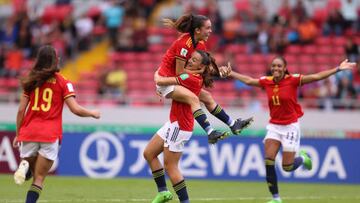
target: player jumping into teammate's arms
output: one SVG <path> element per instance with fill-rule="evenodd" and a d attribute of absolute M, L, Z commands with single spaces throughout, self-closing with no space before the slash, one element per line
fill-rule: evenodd
<path fill-rule="evenodd" d="M 188 203 L 189 199 L 184 178 L 181 173 L 178 167 L 178 164 L 183 152 L 185 143 L 191 138 L 194 124 L 194 117 L 192 113 L 190 105 L 173 100 L 172 102 L 170 114 L 170 120 L 155 134 L 147 145 L 144 151 L 144 156 L 148 163 L 152 171 L 153 177 L 158 189 L 158 194 L 151 203 L 161 203 L 169 201 L 172 199 L 172 194 L 167 188 L 165 178 L 165 171 L 166 171 L 176 192 L 181 203 Z M 155 80 L 158 85 L 179 85 L 183 86 L 196 95 L 199 95 L 203 85 L 206 87 L 211 87 L 213 82 L 210 75 L 210 65 L 216 66 L 212 57 L 205 52 L 200 50 L 193 51 L 193 53 L 187 64 L 185 69 L 187 72 L 175 77 L 162 77 L 156 74 L 155 75 Z M 162 151 L 164 154 L 164 169 L 160 162 L 158 156 Z"/>
<path fill-rule="evenodd" d="M 188 60 L 195 49 L 206 51 L 205 41 L 206 41 L 212 32 L 210 19 L 205 16 L 189 14 L 182 16 L 175 21 L 168 19 L 164 20 L 166 26 L 173 28 L 183 34 L 175 41 L 167 51 L 163 58 L 160 66 L 158 70 L 159 75 L 165 77 L 173 77 L 178 75 L 183 72 L 186 61 Z M 163 97 L 168 98 L 185 103 L 190 105 L 194 116 L 196 120 L 209 136 L 209 142 L 214 142 L 213 138 L 222 138 L 226 136 L 226 132 L 219 132 L 213 129 L 208 122 L 207 117 L 201 108 L 200 101 L 204 103 L 209 112 L 228 125 L 234 134 L 240 134 L 241 130 L 249 126 L 253 120 L 253 118 L 243 119 L 245 120 L 239 119 L 234 120 L 217 104 L 208 91 L 201 89 L 199 96 L 195 95 L 193 92 L 182 86 L 178 85 L 157 85 L 157 90 Z M 214 69 L 211 74 L 219 76 L 219 72 Z"/>
<path fill-rule="evenodd" d="M 305 151 L 300 151 L 299 156 L 295 157 L 300 145 L 300 125 L 298 120 L 303 114 L 301 107 L 297 101 L 297 91 L 302 85 L 324 79 L 340 71 L 354 68 L 357 63 L 351 63 L 346 60 L 341 63 L 338 67 L 313 74 L 306 75 L 296 74 L 290 74 L 287 69 L 287 63 L 284 57 L 278 56 L 272 60 L 270 70 L 273 75 L 261 77 L 257 79 L 231 71 L 230 63 L 228 69 L 222 74 L 228 75 L 248 85 L 262 88 L 266 91 L 268 99 L 268 104 L 270 112 L 270 120 L 267 126 L 267 133 L 264 139 L 265 149 L 266 180 L 270 191 L 274 198 L 267 203 L 282 203 L 278 190 L 277 177 L 275 169 L 275 159 L 281 145 L 283 150 L 282 157 L 282 166 L 283 170 L 290 172 L 295 170 L 299 167 L 303 165 L 306 169 L 311 170 L 312 166 L 312 161 Z"/>
<path fill-rule="evenodd" d="M 40 48 L 36 60 L 35 64 L 28 75 L 21 81 L 24 92 L 20 98 L 20 102 L 16 119 L 16 136 L 13 142 L 13 147 L 19 147 L 20 153 L 21 161 L 17 170 L 14 174 L 14 179 L 16 184 L 22 184 L 33 175 L 33 180 L 30 188 L 27 193 L 26 199 L 26 203 L 33 203 L 37 202 L 43 187 L 45 178 L 54 162 L 57 158 L 62 137 L 62 116 L 63 104 L 66 103 L 71 112 L 81 117 L 87 117 L 100 118 L 100 112 L 97 110 L 89 110 L 81 106 L 76 102 L 74 89 L 70 81 L 66 79 L 59 73 L 58 64 L 58 58 L 55 49 L 47 45 Z"/>

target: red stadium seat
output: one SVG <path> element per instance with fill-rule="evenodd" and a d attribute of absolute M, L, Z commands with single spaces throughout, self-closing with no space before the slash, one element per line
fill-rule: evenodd
<path fill-rule="evenodd" d="M 250 62 L 249 57 L 247 54 L 238 54 L 235 56 L 235 60 L 237 64 L 241 64 L 248 63 Z"/>
<path fill-rule="evenodd" d="M 317 54 L 325 55 L 329 55 L 334 53 L 333 50 L 335 48 L 329 45 L 325 45 L 323 46 L 318 46 L 317 50 Z"/>
<path fill-rule="evenodd" d="M 313 63 L 313 59 L 312 55 L 303 55 L 299 56 L 299 63 L 302 64 L 309 64 Z"/>
<path fill-rule="evenodd" d="M 299 63 L 298 56 L 298 55 L 291 54 L 287 54 L 284 56 L 287 61 L 287 63 L 292 65 L 295 64 Z"/>
<path fill-rule="evenodd" d="M 329 37 L 317 37 L 315 41 L 316 44 L 319 45 L 331 45 L 332 43 L 332 39 Z"/>
<path fill-rule="evenodd" d="M 286 53 L 291 54 L 300 54 L 302 51 L 302 47 L 298 45 L 291 45 L 286 48 Z"/>
<path fill-rule="evenodd" d="M 338 37 L 334 37 L 332 41 L 335 46 L 339 46 L 343 47 L 344 46 L 346 42 L 346 38 L 342 36 Z"/>
<path fill-rule="evenodd" d="M 303 47 L 303 52 L 304 54 L 308 54 L 312 55 L 317 53 L 317 46 L 313 45 L 308 45 Z"/>

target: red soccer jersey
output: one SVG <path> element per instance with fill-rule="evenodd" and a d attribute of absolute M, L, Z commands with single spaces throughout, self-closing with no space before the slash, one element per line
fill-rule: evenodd
<path fill-rule="evenodd" d="M 297 101 L 297 90 L 300 85 L 301 87 L 301 75 L 297 74 L 291 75 L 286 75 L 284 79 L 283 79 L 277 84 L 273 81 L 273 77 L 267 77 L 265 76 L 260 78 L 259 81 L 260 84 L 266 91 L 268 99 L 268 104 L 270 111 L 270 123 L 282 125 L 290 124 L 296 122 L 303 114 L 301 107 Z"/>
<path fill-rule="evenodd" d="M 54 142 L 58 139 L 61 140 L 62 136 L 62 113 L 64 101 L 67 98 L 75 95 L 73 87 L 71 83 L 67 80 L 60 74 L 56 73 L 54 77 L 50 79 L 41 86 L 35 89 L 29 93 L 23 93 L 29 97 L 29 105 L 19 131 L 18 141 L 44 142 Z"/>
<path fill-rule="evenodd" d="M 190 105 L 173 100 L 172 103 L 170 114 L 170 121 L 173 122 L 178 121 L 179 127 L 182 130 L 187 131 L 191 131 L 193 130 L 194 122 L 194 118 L 191 109 Z M 185 87 L 194 93 L 194 94 L 199 95 L 202 88 L 203 82 L 203 80 L 201 76 L 196 74 L 197 75 L 185 73 L 177 77 L 180 84 L 181 85 Z"/>
<path fill-rule="evenodd" d="M 191 55 L 196 49 L 206 51 L 206 47 L 204 41 L 200 41 L 195 48 L 193 45 L 191 37 L 189 33 L 188 33 L 181 35 L 171 46 L 167 51 L 162 60 L 159 71 L 159 75 L 162 76 L 167 77 L 171 77 L 176 76 L 176 58 L 186 61 L 191 58 Z"/>

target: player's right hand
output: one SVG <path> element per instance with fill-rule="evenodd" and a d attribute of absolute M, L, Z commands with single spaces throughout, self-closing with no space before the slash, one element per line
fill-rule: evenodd
<path fill-rule="evenodd" d="M 18 140 L 18 136 L 17 135 L 14 139 L 12 144 L 14 148 L 19 148 L 20 144 Z"/>
<path fill-rule="evenodd" d="M 100 118 L 100 114 L 101 114 L 99 110 L 95 109 L 97 110 L 93 110 L 92 113 L 92 117 L 96 119 L 99 119 Z"/>

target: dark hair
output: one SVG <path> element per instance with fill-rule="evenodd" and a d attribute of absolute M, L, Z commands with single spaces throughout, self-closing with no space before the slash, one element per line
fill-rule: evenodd
<path fill-rule="evenodd" d="M 210 70 L 210 66 L 214 67 L 213 68 L 217 73 L 217 74 L 219 73 L 218 66 L 217 66 L 215 58 L 213 58 L 210 54 L 210 53 L 200 50 L 196 50 L 202 57 L 201 65 L 202 64 L 206 66 L 204 71 L 202 74 L 203 79 L 205 88 L 206 87 L 213 87 L 213 77 L 212 77 L 214 73 Z"/>
<path fill-rule="evenodd" d="M 37 56 L 35 64 L 27 76 L 21 79 L 21 84 L 25 92 L 30 92 L 36 88 L 42 86 L 49 78 L 53 77 L 55 73 L 60 71 L 59 70 L 57 66 L 58 62 L 58 60 L 57 55 L 55 50 L 52 46 L 48 45 L 45 45 L 40 48 L 38 53 Z"/>
<path fill-rule="evenodd" d="M 199 15 L 188 14 L 180 17 L 176 20 L 175 21 L 171 19 L 166 18 L 164 19 L 163 20 L 164 25 L 168 27 L 174 28 L 178 31 L 182 33 L 190 33 L 194 46 L 195 48 L 196 46 L 196 45 L 194 37 L 195 30 L 196 28 L 200 28 L 205 25 L 204 24 L 205 21 L 209 20 L 209 18 L 205 16 L 201 15 Z"/>
<path fill-rule="evenodd" d="M 272 61 L 276 60 L 274 59 L 279 59 L 283 61 L 285 67 L 287 67 L 287 62 L 285 58 L 283 56 L 279 55 L 277 56 L 275 56 Z M 287 70 L 289 69 L 286 69 L 285 74 L 286 74 L 290 75 L 289 71 Z"/>

